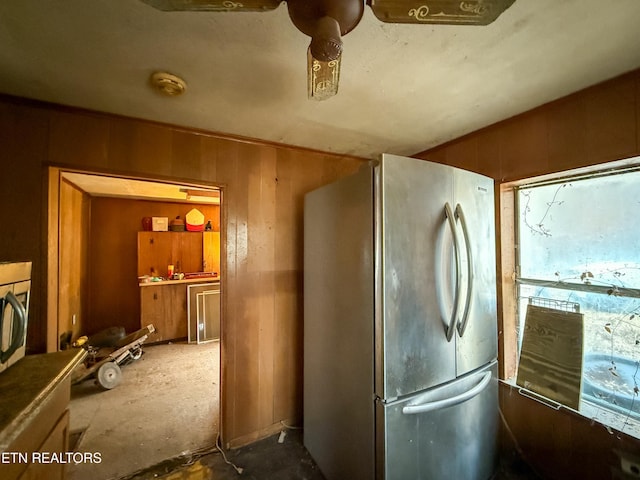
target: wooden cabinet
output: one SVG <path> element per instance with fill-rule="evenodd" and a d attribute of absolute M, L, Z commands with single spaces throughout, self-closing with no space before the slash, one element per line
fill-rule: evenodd
<path fill-rule="evenodd" d="M 220 276 L 220 232 L 207 231 L 209 232 L 203 232 L 203 271 L 216 273 Z"/>
<path fill-rule="evenodd" d="M 175 272 L 203 272 L 203 232 L 146 232 L 138 232 L 138 275 L 153 275 L 153 271 L 158 276 L 167 276 L 167 265 L 174 265 Z"/>
<path fill-rule="evenodd" d="M 45 454 L 50 458 L 52 452 L 59 453 L 64 453 L 69 451 L 68 447 L 69 429 L 69 411 L 66 409 L 40 447 L 39 452 Z M 61 463 L 43 460 L 42 462 L 30 463 L 24 472 L 19 478 L 22 480 L 43 480 L 56 479 L 63 480 L 65 477 L 65 463 Z"/>
<path fill-rule="evenodd" d="M 161 283 L 145 285 L 140 287 L 141 307 L 141 327 L 152 323 L 157 331 L 149 336 L 149 342 L 157 342 L 187 338 L 187 314 L 186 285 L 182 283 L 166 283 Z"/>
<path fill-rule="evenodd" d="M 151 275 L 167 277 L 167 265 L 173 265 L 176 273 L 220 272 L 220 232 L 138 232 L 138 276 Z M 190 280 L 184 280 L 155 282 L 140 285 L 140 294 L 141 328 L 152 323 L 157 331 L 148 338 L 151 343 L 188 338 L 187 294 L 187 284 Z M 206 282 L 207 280 L 194 279 L 190 282 Z"/>
<path fill-rule="evenodd" d="M 71 372 L 84 359 L 86 352 L 80 348 L 47 354 L 27 355 L 0 376 L 0 452 L 11 452 L 21 456 L 4 457 L 0 465 L 0 477 L 4 480 L 63 480 L 65 476 L 65 462 L 52 461 L 52 454 L 63 454 L 69 451 L 69 419 L 68 406 L 70 399 Z"/>

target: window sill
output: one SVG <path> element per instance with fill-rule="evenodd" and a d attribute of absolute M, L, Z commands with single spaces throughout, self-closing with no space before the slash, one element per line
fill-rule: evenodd
<path fill-rule="evenodd" d="M 587 421 L 590 421 L 592 426 L 596 424 L 601 426 L 611 434 L 624 434 L 640 440 L 640 421 L 626 414 L 617 412 L 591 402 L 583 398 L 580 401 L 580 412 L 560 404 L 552 400 L 547 399 L 516 384 L 516 378 L 509 379 L 501 379 L 500 383 L 504 384 L 509 390 L 511 394 L 517 393 L 521 396 L 555 410 L 559 411 L 561 410 L 582 418 Z"/>

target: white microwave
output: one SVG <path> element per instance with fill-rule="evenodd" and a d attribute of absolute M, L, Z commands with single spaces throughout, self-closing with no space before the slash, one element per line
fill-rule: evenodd
<path fill-rule="evenodd" d="M 26 350 L 26 343 L 32 266 L 31 262 L 18 262 L 14 263 L 0 263 L 0 372 L 4 371 L 19 360 L 24 357 Z"/>

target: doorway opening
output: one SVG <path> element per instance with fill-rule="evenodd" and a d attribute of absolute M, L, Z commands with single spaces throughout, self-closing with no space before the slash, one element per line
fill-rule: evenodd
<path fill-rule="evenodd" d="M 114 327 L 122 327 L 128 334 L 152 324 L 156 330 L 143 345 L 144 356 L 122 368 L 122 383 L 111 390 L 103 390 L 90 379 L 72 387 L 71 430 L 77 451 L 103 451 L 103 460 L 100 465 L 77 465 L 69 469 L 69 478 L 84 478 L 88 475 L 108 478 L 120 476 L 153 465 L 173 456 L 214 444 L 220 429 L 220 390 L 222 295 L 224 283 L 223 189 L 216 185 L 197 185 L 149 179 L 117 177 L 100 173 L 65 170 L 51 167 L 49 173 L 48 302 L 48 352 L 72 347 L 79 337 L 93 335 Z M 193 218 L 203 218 L 203 223 L 193 223 Z"/>

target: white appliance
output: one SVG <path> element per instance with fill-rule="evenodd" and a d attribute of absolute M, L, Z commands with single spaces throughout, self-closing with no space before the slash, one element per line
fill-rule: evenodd
<path fill-rule="evenodd" d="M 0 263 L 0 372 L 5 370 L 25 356 L 28 316 L 28 310 L 30 294 L 31 262 L 20 262 L 16 263 Z"/>
<path fill-rule="evenodd" d="M 409 480 L 488 480 L 495 471 L 497 455 L 498 411 L 494 193 L 493 179 L 440 164 L 386 154 L 355 174 L 305 195 L 304 229 L 304 444 L 328 480 L 360 479 Z"/>

